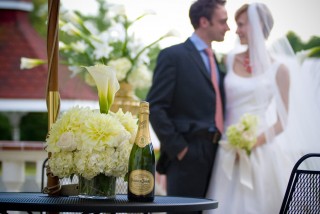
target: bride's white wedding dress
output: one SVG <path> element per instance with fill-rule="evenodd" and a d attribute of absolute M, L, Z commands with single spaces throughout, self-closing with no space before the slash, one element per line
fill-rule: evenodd
<path fill-rule="evenodd" d="M 206 213 L 215 213 L 230 214 L 234 213 L 249 214 L 268 214 L 279 213 L 284 194 L 294 161 L 288 152 L 285 133 L 282 133 L 269 142 L 253 150 L 248 157 L 245 152 L 241 152 L 236 155 L 236 151 L 229 147 L 224 135 L 219 147 L 207 194 L 207 198 L 211 198 L 217 200 L 219 204 L 217 209 L 203 212 Z M 275 111 L 276 102 L 274 98 L 276 91 L 275 75 L 280 63 L 274 62 L 266 73 L 260 76 L 250 77 L 244 77 L 240 76 L 233 71 L 233 67 L 234 55 L 229 55 L 227 63 L 228 72 L 225 78 L 226 106 L 226 113 L 225 130 L 229 126 L 238 122 L 240 117 L 246 113 L 257 115 L 260 121 L 258 131 L 260 133 L 275 122 Z M 261 102 L 256 102 L 255 91 L 265 95 Z"/>

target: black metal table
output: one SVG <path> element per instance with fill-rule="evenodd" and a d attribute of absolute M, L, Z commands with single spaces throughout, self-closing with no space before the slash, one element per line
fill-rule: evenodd
<path fill-rule="evenodd" d="M 0 192 L 0 213 L 7 213 L 7 211 L 38 211 L 61 212 L 73 212 L 92 213 L 109 212 L 113 213 L 120 212 L 140 212 L 144 213 L 153 212 L 185 212 L 207 210 L 218 208 L 218 202 L 214 200 L 199 198 L 178 197 L 164 196 L 155 196 L 154 202 L 143 203 L 139 202 L 131 202 L 127 200 L 127 195 L 117 195 L 114 200 L 86 199 L 80 198 L 76 196 L 50 196 L 40 193 Z"/>

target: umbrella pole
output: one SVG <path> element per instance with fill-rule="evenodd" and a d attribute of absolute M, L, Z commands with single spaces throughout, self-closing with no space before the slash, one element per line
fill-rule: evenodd
<path fill-rule="evenodd" d="M 58 86 L 58 72 L 59 48 L 58 44 L 59 40 L 59 33 L 58 35 L 59 23 L 59 10 L 60 0 L 48 0 L 48 17 L 47 40 L 48 69 L 47 89 L 46 98 L 48 114 L 48 130 L 50 130 L 52 125 L 56 120 L 59 114 L 60 106 L 60 98 Z M 53 175 L 48 166 L 47 169 L 47 187 L 43 190 L 50 195 L 60 195 L 61 186 L 58 177 Z M 49 159 L 52 153 L 48 153 L 48 157 Z"/>

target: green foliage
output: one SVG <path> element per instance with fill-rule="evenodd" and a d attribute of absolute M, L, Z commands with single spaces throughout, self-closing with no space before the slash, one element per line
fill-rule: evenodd
<path fill-rule="evenodd" d="M 135 92 L 136 96 L 142 100 L 145 100 L 149 90 L 149 88 L 145 89 L 136 89 Z"/>
<path fill-rule="evenodd" d="M 48 129 L 48 114 L 46 113 L 29 113 L 21 119 L 20 127 L 21 139 L 21 140 L 26 141 L 45 141 L 47 135 Z"/>
<path fill-rule="evenodd" d="M 33 11 L 30 14 L 29 12 L 29 16 L 31 23 L 38 33 L 44 38 L 46 37 L 47 33 L 47 27 L 46 23 L 48 12 L 48 1 L 46 0 L 32 0 L 34 7 Z"/>
<path fill-rule="evenodd" d="M 303 50 L 303 45 L 301 40 L 300 37 L 298 37 L 295 33 L 290 31 L 290 32 L 287 33 L 287 37 L 294 51 L 297 52 Z"/>
<path fill-rule="evenodd" d="M 155 45 L 149 52 L 148 55 L 150 59 L 150 63 L 149 68 L 153 71 L 156 65 L 157 57 L 161 49 L 159 45 Z"/>
<path fill-rule="evenodd" d="M 308 41 L 304 42 L 301 39 L 298 35 L 291 31 L 287 33 L 287 37 L 295 53 L 303 50 L 307 50 L 312 48 L 320 46 L 320 37 L 318 36 L 312 36 Z"/>
<path fill-rule="evenodd" d="M 10 123 L 8 119 L 4 114 L 0 113 L 0 140 L 12 140 L 11 127 Z"/>
<path fill-rule="evenodd" d="M 47 133 L 47 129 L 48 123 L 47 113 L 30 113 L 21 118 L 20 127 L 20 139 L 23 141 L 45 141 Z M 10 122 L 8 118 L 5 114 L 0 113 L 0 140 L 13 140 L 12 135 L 12 128 L 10 124 Z"/>
<path fill-rule="evenodd" d="M 320 37 L 314 36 L 312 37 L 311 37 L 309 41 L 305 44 L 305 49 L 310 49 L 315 47 L 319 47 L 320 45 Z"/>
<path fill-rule="evenodd" d="M 155 45 L 150 51 L 148 54 L 148 56 L 150 60 L 149 69 L 153 72 L 155 68 L 156 64 L 157 57 L 160 51 L 160 47 L 157 45 Z M 149 90 L 149 88 L 145 88 L 143 89 L 136 89 L 135 92 L 136 96 L 140 98 L 141 100 L 145 100 Z"/>
<path fill-rule="evenodd" d="M 319 59 L 320 55 L 320 46 L 318 46 L 316 47 L 311 49 L 311 51 L 309 55 L 307 56 L 312 57 L 318 57 Z"/>

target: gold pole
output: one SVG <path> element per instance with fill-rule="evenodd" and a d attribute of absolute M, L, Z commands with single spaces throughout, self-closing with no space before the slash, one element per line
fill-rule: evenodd
<path fill-rule="evenodd" d="M 59 48 L 58 44 L 59 40 L 58 38 L 59 36 L 58 31 L 59 27 L 58 23 L 60 0 L 48 0 L 48 16 L 47 39 L 47 44 L 48 66 L 48 70 L 47 89 L 46 98 L 48 113 L 48 131 L 56 120 L 58 116 L 60 108 L 60 98 L 58 86 L 58 66 Z M 47 167 L 47 186 L 44 191 L 50 195 L 59 195 L 61 187 L 59 182 L 59 178 L 51 173 L 50 169 Z M 49 159 L 52 153 L 48 153 L 48 157 Z"/>

